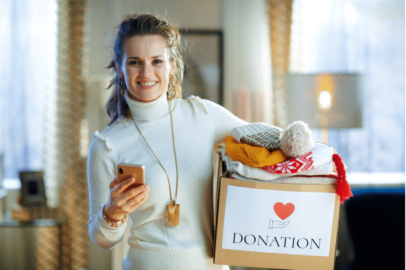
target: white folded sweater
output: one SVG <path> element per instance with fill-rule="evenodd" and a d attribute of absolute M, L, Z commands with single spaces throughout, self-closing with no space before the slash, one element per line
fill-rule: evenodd
<path fill-rule="evenodd" d="M 145 166 L 145 179 L 151 189 L 148 200 L 139 208 L 129 215 L 131 222 L 130 236 L 128 240 L 129 248 L 127 255 L 122 262 L 123 269 L 164 269 L 168 270 L 195 269 L 221 269 L 221 266 L 213 264 L 212 255 L 213 216 L 212 197 L 212 151 L 215 144 L 225 138 L 229 133 L 231 128 L 246 123 L 215 103 L 192 96 L 186 100 L 176 99 L 170 102 L 173 112 L 173 122 L 179 171 L 179 185 L 177 201 L 180 205 L 180 226 L 167 227 L 167 206 L 170 202 L 169 189 L 166 175 L 145 143 L 131 120 L 123 118 L 116 121 L 101 133 L 96 132 L 89 151 L 88 166 L 88 178 L 90 201 L 89 224 L 89 234 L 93 242 L 105 249 L 111 249 L 122 239 L 125 225 L 117 228 L 110 227 L 102 216 L 102 207 L 107 201 L 109 190 L 109 183 L 114 179 L 117 163 L 141 164 Z M 166 93 L 156 100 L 148 103 L 135 102 L 126 95 L 131 113 L 149 144 L 169 174 L 173 195 L 176 187 L 176 172 L 171 131 L 171 124 Z"/>

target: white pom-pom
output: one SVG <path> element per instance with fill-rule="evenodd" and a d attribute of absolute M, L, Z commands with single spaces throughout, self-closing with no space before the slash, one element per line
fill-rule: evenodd
<path fill-rule="evenodd" d="M 307 124 L 301 121 L 297 121 L 291 124 L 290 124 L 288 128 L 284 130 L 281 136 L 281 149 L 284 154 L 289 158 L 293 158 L 301 156 L 311 151 L 314 146 L 314 142 L 312 137 L 312 133 Z"/>

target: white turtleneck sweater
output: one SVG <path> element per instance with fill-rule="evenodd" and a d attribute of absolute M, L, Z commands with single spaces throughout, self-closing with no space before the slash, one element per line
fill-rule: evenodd
<path fill-rule="evenodd" d="M 122 262 L 123 269 L 137 269 L 146 270 L 163 269 L 167 270 L 196 269 L 221 269 L 221 266 L 213 264 L 212 253 L 213 220 L 212 191 L 212 151 L 215 144 L 225 138 L 229 133 L 231 128 L 246 123 L 215 103 L 192 96 L 186 100 L 176 99 L 171 102 L 179 175 L 179 185 L 176 203 L 180 204 L 180 226 L 167 227 L 167 206 L 170 202 L 169 188 L 166 175 L 137 130 L 132 120 L 124 118 L 119 119 L 101 133 L 96 132 L 89 150 L 88 167 L 88 175 L 90 210 L 88 223 L 90 236 L 93 242 L 104 249 L 110 249 L 123 239 L 125 225 L 118 228 L 110 227 L 102 216 L 102 208 L 107 201 L 109 192 L 109 184 L 115 177 L 116 167 L 119 163 L 140 164 L 145 165 L 145 181 L 151 188 L 148 200 L 140 207 L 128 216 L 131 221 L 130 236 L 128 240 L 129 248 L 127 255 Z M 176 189 L 176 170 L 173 147 L 170 117 L 166 92 L 159 99 L 148 103 L 136 102 L 125 95 L 132 114 L 149 144 L 169 175 L 173 196 Z"/>

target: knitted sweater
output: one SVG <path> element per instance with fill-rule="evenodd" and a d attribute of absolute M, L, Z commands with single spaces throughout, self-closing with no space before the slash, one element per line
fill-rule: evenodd
<path fill-rule="evenodd" d="M 102 207 L 107 202 L 109 191 L 109 183 L 114 179 L 117 163 L 144 164 L 146 182 L 151 188 L 148 200 L 139 208 L 129 215 L 131 222 L 128 253 L 122 262 L 123 269 L 177 269 L 221 269 L 221 266 L 213 265 L 212 254 L 213 217 L 212 194 L 212 151 L 215 144 L 225 138 L 229 133 L 231 128 L 246 123 L 215 103 L 192 96 L 186 100 L 175 99 L 170 102 L 173 113 L 173 122 L 179 171 L 179 189 L 176 203 L 180 203 L 180 226 L 167 227 L 167 213 L 166 208 L 170 201 L 169 189 L 166 175 L 143 140 L 132 121 L 124 118 L 119 119 L 101 133 L 96 132 L 89 150 L 88 167 L 88 175 L 90 211 L 88 224 L 90 237 L 94 243 L 105 249 L 111 249 L 122 240 L 126 224 L 116 229 L 110 226 L 102 217 Z M 158 99 L 149 103 L 135 102 L 126 95 L 132 116 L 136 121 L 147 141 L 169 174 L 173 196 L 176 189 L 176 169 L 173 148 L 170 118 L 166 93 Z"/>
<path fill-rule="evenodd" d="M 271 152 L 264 147 L 259 147 L 237 142 L 231 135 L 226 138 L 226 151 L 228 156 L 232 159 L 253 167 L 261 167 L 274 165 L 283 162 L 287 160 L 286 156 L 285 156 L 281 150 L 276 150 Z"/>

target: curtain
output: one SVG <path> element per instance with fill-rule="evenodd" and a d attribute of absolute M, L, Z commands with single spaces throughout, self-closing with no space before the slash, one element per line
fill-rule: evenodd
<path fill-rule="evenodd" d="M 18 183 L 19 171 L 28 170 L 43 170 L 44 135 L 47 94 L 54 86 L 56 63 L 56 51 L 57 5 L 55 0 L 6 0 L 1 2 L 0 17 L 0 72 L 0 154 L 4 154 L 4 175 L 0 175 L 7 179 L 14 179 Z M 1 233 L 3 246 L 1 250 L 3 257 L 0 261 L 0 269 L 59 269 L 59 228 L 53 227 L 21 228 L 3 229 Z M 10 202 L 16 203 L 16 199 L 10 199 Z M 21 251 L 21 246 L 29 248 Z"/>
<path fill-rule="evenodd" d="M 353 0 L 295 0 L 295 7 L 300 7 L 297 24 L 301 24 L 300 43 L 301 66 L 299 71 L 307 73 L 330 72 L 354 72 L 361 73 L 363 77 L 363 127 L 357 129 L 329 130 L 329 142 L 339 153 L 348 167 L 349 172 L 404 172 L 405 167 L 405 8 L 403 0 L 373 0 L 369 1 Z M 319 130 L 314 130 L 314 137 L 319 136 Z"/>
<path fill-rule="evenodd" d="M 45 94 L 53 84 L 56 55 L 56 4 L 54 0 L 5 0 L 1 2 L 0 15 L 0 71 L 0 154 L 4 154 L 4 178 L 18 178 L 18 172 L 22 170 L 42 170 L 43 166 L 44 128 Z"/>
<path fill-rule="evenodd" d="M 64 221 L 62 240 L 62 250 L 63 256 L 61 269 L 78 269 L 88 267 L 88 234 L 87 230 L 88 210 L 88 197 L 86 173 L 86 159 L 81 153 L 81 142 L 88 133 L 82 131 L 86 128 L 85 116 L 86 94 L 84 81 L 85 67 L 85 26 L 86 0 L 58 0 L 58 50 L 56 91 L 50 92 L 47 97 L 48 106 L 46 128 L 45 177 L 47 188 L 47 194 L 50 205 L 58 208 L 59 215 Z"/>
<path fill-rule="evenodd" d="M 239 117 L 250 122 L 273 122 L 273 112 L 271 84 L 271 73 L 269 37 L 269 31 L 266 2 L 263 0 L 248 1 L 244 0 L 223 0 L 222 5 L 224 40 L 224 106 Z"/>

